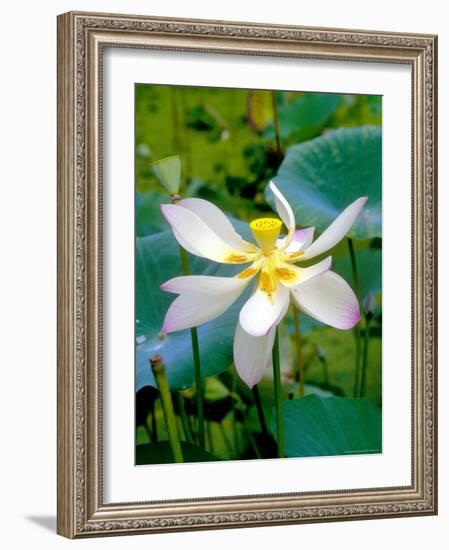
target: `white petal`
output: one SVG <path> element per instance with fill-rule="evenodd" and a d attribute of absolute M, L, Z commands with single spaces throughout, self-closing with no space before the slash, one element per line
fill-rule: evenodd
<path fill-rule="evenodd" d="M 287 287 L 295 288 L 299 285 L 301 285 L 313 278 L 322 274 L 330 269 L 332 262 L 331 255 L 323 260 L 309 267 L 301 268 L 291 264 L 285 263 L 280 263 L 277 271 L 281 284 Z"/>
<path fill-rule="evenodd" d="M 310 228 L 299 229 L 294 232 L 293 240 L 291 242 L 284 251 L 286 253 L 295 253 L 305 249 L 310 246 L 313 240 L 314 233 L 315 227 L 308 227 Z M 279 247 L 283 247 L 283 243 L 284 242 L 279 242 Z M 283 241 L 283 239 L 279 240 Z"/>
<path fill-rule="evenodd" d="M 173 278 L 162 284 L 160 288 L 165 291 L 177 294 L 190 294 L 211 295 L 215 296 L 234 292 L 240 290 L 246 286 L 248 280 L 244 280 L 237 277 L 224 277 L 200 275 L 187 275 Z"/>
<path fill-rule="evenodd" d="M 170 306 L 165 317 L 162 331 L 168 333 L 198 326 L 214 319 L 226 311 L 240 295 L 248 283 L 248 279 L 244 280 L 236 278 L 197 276 L 187 276 L 173 279 L 163 284 L 161 288 L 170 292 L 181 293 Z"/>
<path fill-rule="evenodd" d="M 234 362 L 238 373 L 241 379 L 251 388 L 260 381 L 271 360 L 276 327 L 274 327 L 264 336 L 255 337 L 248 334 L 244 331 L 239 323 L 236 328 L 234 339 Z"/>
<path fill-rule="evenodd" d="M 304 255 L 299 259 L 303 260 L 310 259 L 320 254 L 325 252 L 337 244 L 347 233 L 357 218 L 366 202 L 368 197 L 361 197 L 349 205 L 331 224 L 322 234 L 317 240 L 306 249 Z"/>
<path fill-rule="evenodd" d="M 270 296 L 258 287 L 251 297 L 247 301 L 242 308 L 239 318 L 240 323 L 245 331 L 252 336 L 259 336 L 266 335 L 274 325 L 278 324 L 284 315 L 289 305 L 289 290 L 279 283 L 276 289 Z"/>
<path fill-rule="evenodd" d="M 174 234 L 180 245 L 193 254 L 218 262 L 225 263 L 246 263 L 250 261 L 255 257 L 255 253 L 246 253 L 231 247 L 195 213 L 188 209 L 178 205 L 165 204 L 161 206 L 161 210 L 164 216 L 173 228 Z"/>
<path fill-rule="evenodd" d="M 357 298 L 348 283 L 341 277 L 332 271 L 328 271 L 322 275 L 316 277 L 292 290 L 292 295 L 297 305 L 309 315 L 314 318 L 326 324 L 339 329 L 351 329 L 360 319 L 360 310 Z"/>
<path fill-rule="evenodd" d="M 193 248 L 188 241 L 185 240 L 179 232 L 172 228 L 173 229 L 173 233 L 176 239 L 180 245 L 182 247 L 191 254 L 199 256 L 197 249 Z"/>
<path fill-rule="evenodd" d="M 293 211 L 290 205 L 286 199 L 274 183 L 271 180 L 269 186 L 274 195 L 275 199 L 276 209 L 279 216 L 288 230 L 288 235 L 283 241 L 283 246 L 288 246 L 292 240 L 294 235 L 295 225 L 296 225 L 295 218 Z"/>
<path fill-rule="evenodd" d="M 231 247 L 243 251 L 251 251 L 252 245 L 244 240 L 235 230 L 227 216 L 216 206 L 207 200 L 195 198 L 188 198 L 180 201 L 177 204 L 192 211 L 196 214 L 226 243 Z"/>

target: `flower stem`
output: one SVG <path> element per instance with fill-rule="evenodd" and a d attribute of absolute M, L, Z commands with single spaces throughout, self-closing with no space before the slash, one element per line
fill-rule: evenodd
<path fill-rule="evenodd" d="M 180 148 L 179 140 L 180 142 L 180 129 L 179 112 L 177 100 L 177 89 L 173 85 L 170 89 L 170 104 L 172 120 L 173 124 L 172 141 L 172 146 L 174 151 L 178 151 Z"/>
<path fill-rule="evenodd" d="M 193 443 L 193 437 L 190 428 L 185 406 L 184 398 L 181 393 L 177 392 L 175 395 L 177 400 L 178 407 L 180 415 L 182 426 L 187 443 Z"/>
<path fill-rule="evenodd" d="M 150 358 L 151 367 L 160 393 L 160 394 L 171 448 L 175 464 L 184 462 L 181 445 L 178 433 L 176 417 L 174 412 L 172 399 L 165 372 L 165 367 L 162 361 L 162 356 L 156 355 Z"/>
<path fill-rule="evenodd" d="M 272 354 L 273 364 L 274 384 L 276 419 L 277 437 L 278 457 L 282 459 L 285 455 L 284 450 L 284 438 L 285 440 L 283 415 L 282 404 L 282 391 L 280 369 L 279 339 L 277 326 L 276 329 L 275 337 Z"/>
<path fill-rule="evenodd" d="M 358 322 L 354 328 L 354 335 L 356 344 L 355 368 L 353 393 L 354 397 L 357 397 L 360 383 L 361 355 L 361 334 L 359 322 Z M 354 290 L 358 300 L 360 300 L 360 286 L 355 252 L 352 238 L 347 237 L 347 239 L 351 263 L 352 274 L 353 276 Z"/>
<path fill-rule="evenodd" d="M 240 445 L 239 430 L 237 414 L 237 401 L 238 397 L 237 390 L 238 379 L 234 364 L 234 366 L 232 377 L 231 394 L 233 397 L 232 404 L 231 419 L 234 446 L 235 454 L 238 457 L 240 453 Z"/>
<path fill-rule="evenodd" d="M 294 330 L 296 351 L 297 371 L 298 376 L 299 380 L 299 396 L 303 398 L 305 391 L 304 385 L 305 383 L 304 377 L 305 378 L 304 364 L 302 355 L 301 350 L 301 340 L 300 325 L 299 312 L 297 308 L 293 306 L 293 310 Z"/>
<path fill-rule="evenodd" d="M 195 386 L 196 390 L 195 394 L 197 407 L 198 427 L 198 434 L 200 446 L 204 447 L 205 443 L 204 414 L 203 389 L 201 374 L 201 369 L 199 349 L 198 337 L 196 328 L 191 328 L 191 335 L 195 376 Z"/>
<path fill-rule="evenodd" d="M 364 337 L 364 346 L 362 367 L 361 374 L 360 385 L 360 389 L 359 396 L 364 398 L 366 390 L 366 379 L 368 367 L 369 359 L 369 352 L 370 330 L 371 316 L 366 316 L 365 330 Z"/>
<path fill-rule="evenodd" d="M 155 402 L 153 402 L 151 406 L 151 420 L 152 432 L 152 436 L 151 440 L 154 442 L 158 442 L 157 420 L 156 415 L 156 409 Z"/>
<path fill-rule="evenodd" d="M 323 383 L 328 386 L 329 384 L 329 372 L 326 358 L 322 358 L 321 361 L 323 373 Z"/>
<path fill-rule="evenodd" d="M 256 407 L 257 412 L 262 432 L 267 438 L 269 434 L 263 408 L 260 396 L 260 393 L 257 385 L 255 385 L 252 390 Z"/>
<path fill-rule="evenodd" d="M 281 162 L 283 154 L 281 147 L 280 132 L 280 128 L 278 112 L 276 97 L 276 91 L 273 90 L 271 93 L 272 99 L 272 104 L 274 124 L 275 133 L 276 147 L 276 151 L 279 163 Z"/>
<path fill-rule="evenodd" d="M 233 407 L 232 414 L 232 420 L 233 440 L 233 444 L 236 458 L 240 455 L 241 449 L 242 448 L 240 434 L 240 429 L 238 420 L 237 415 L 237 409 Z"/>
<path fill-rule="evenodd" d="M 180 254 L 182 271 L 183 275 L 189 275 L 190 273 L 189 263 L 188 254 L 186 250 L 184 248 L 180 247 Z"/>
<path fill-rule="evenodd" d="M 203 387 L 201 373 L 201 367 L 198 337 L 196 326 L 190 329 L 191 335 L 192 348 L 195 377 L 195 385 L 196 391 L 195 393 L 197 409 L 198 427 L 198 433 L 199 443 L 201 447 L 205 447 L 204 409 L 203 396 Z M 180 248 L 182 271 L 184 275 L 189 275 L 190 270 L 187 251 L 181 247 Z"/>
<path fill-rule="evenodd" d="M 257 443 L 255 439 L 251 430 L 251 427 L 244 411 L 242 411 L 243 421 L 244 426 L 247 433 L 248 439 L 250 443 L 250 444 L 254 451 L 257 459 L 261 459 L 262 455 L 257 445 Z"/>
<path fill-rule="evenodd" d="M 185 157 L 186 161 L 185 164 L 186 168 L 185 173 L 185 180 L 190 181 L 192 176 L 193 171 L 192 167 L 192 163 L 191 132 L 186 121 L 186 114 L 188 111 L 187 101 L 186 99 L 188 92 L 187 88 L 182 87 L 179 89 L 180 95 L 180 104 L 182 112 L 182 121 L 181 125 L 183 128 L 183 148 L 185 151 Z"/>
<path fill-rule="evenodd" d="M 230 458 L 232 458 L 234 454 L 234 451 L 237 456 L 238 451 L 235 452 L 235 448 L 234 450 L 231 442 L 227 434 L 222 422 L 218 422 L 220 432 L 224 443 Z"/>
<path fill-rule="evenodd" d="M 206 438 L 206 442 L 208 442 L 209 449 L 212 454 L 214 454 L 214 449 L 212 431 L 212 424 L 209 420 L 205 422 L 206 426 L 206 433 L 207 437 Z"/>

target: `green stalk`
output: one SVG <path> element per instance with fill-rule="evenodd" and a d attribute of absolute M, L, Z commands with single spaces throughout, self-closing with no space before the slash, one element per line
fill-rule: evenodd
<path fill-rule="evenodd" d="M 189 265 L 188 253 L 187 252 L 184 248 L 180 247 L 180 252 L 181 264 L 183 275 L 189 275 L 190 272 Z"/>
<path fill-rule="evenodd" d="M 172 86 L 170 88 L 170 103 L 173 126 L 172 141 L 172 146 L 174 151 L 179 151 L 180 147 L 180 127 L 179 112 L 177 102 L 177 91 L 176 87 Z"/>
<path fill-rule="evenodd" d="M 327 361 L 324 357 L 321 361 L 323 372 L 323 380 L 324 384 L 328 385 L 329 383 L 329 372 L 328 368 Z"/>
<path fill-rule="evenodd" d="M 185 118 L 186 118 L 186 113 L 188 110 L 186 95 L 188 92 L 186 88 L 182 88 L 179 90 L 180 94 L 180 102 L 182 113 L 182 123 L 181 125 L 183 129 L 183 148 L 185 151 L 186 167 L 185 174 L 185 178 L 188 182 L 191 180 L 193 172 L 192 163 L 193 165 L 192 156 L 191 141 L 190 130 L 187 125 Z"/>
<path fill-rule="evenodd" d="M 233 448 L 232 444 L 227 434 L 222 422 L 219 422 L 218 424 L 221 435 L 226 448 L 231 458 L 234 455 L 235 451 Z M 236 457 L 237 455 L 238 451 L 235 455 Z"/>
<path fill-rule="evenodd" d="M 274 342 L 272 355 L 273 363 L 274 384 L 275 402 L 276 415 L 277 437 L 278 457 L 282 459 L 285 455 L 284 448 L 285 435 L 284 430 L 284 425 L 282 405 L 282 391 L 280 369 L 279 337 L 278 332 L 278 328 L 276 327 L 275 339 Z"/>
<path fill-rule="evenodd" d="M 281 162 L 283 154 L 281 149 L 280 128 L 279 119 L 276 98 L 276 92 L 272 90 L 271 94 L 272 98 L 272 102 L 273 116 L 275 133 L 276 147 L 276 151 L 279 163 Z"/>
<path fill-rule="evenodd" d="M 237 401 L 238 397 L 237 390 L 238 379 L 234 364 L 232 379 L 231 394 L 233 397 L 232 404 L 231 419 L 231 423 L 233 435 L 234 447 L 235 452 L 235 456 L 239 456 L 241 445 L 240 447 L 239 429 L 237 415 Z"/>
<path fill-rule="evenodd" d="M 165 368 L 161 356 L 157 355 L 150 358 L 151 367 L 160 393 L 160 394 L 171 448 L 175 464 L 184 462 L 181 445 L 178 433 L 176 417 L 174 412 L 172 399 L 165 372 Z"/>
<path fill-rule="evenodd" d="M 240 454 L 242 447 L 240 435 L 240 431 L 239 424 L 237 416 L 237 409 L 233 409 L 232 414 L 233 419 L 232 424 L 234 436 L 234 443 L 235 453 L 237 457 Z"/>
<path fill-rule="evenodd" d="M 190 329 L 195 377 L 195 385 L 196 391 L 195 393 L 197 409 L 198 427 L 198 433 L 199 443 L 201 447 L 205 448 L 205 437 L 204 414 L 203 387 L 201 373 L 201 367 L 198 337 L 197 330 L 195 327 Z M 183 274 L 188 276 L 190 271 L 187 251 L 181 247 L 180 248 L 181 262 Z"/>
<path fill-rule="evenodd" d="M 153 439 L 150 429 L 148 425 L 148 421 L 146 421 L 144 425 L 144 428 L 146 433 L 148 437 L 148 439 L 150 443 L 154 440 Z"/>
<path fill-rule="evenodd" d="M 366 379 L 368 367 L 369 359 L 369 347 L 370 333 L 371 315 L 367 315 L 366 318 L 364 340 L 364 347 L 363 360 L 361 374 L 360 387 L 360 391 L 359 396 L 364 398 L 366 389 Z"/>
<path fill-rule="evenodd" d="M 257 412 L 262 433 L 267 437 L 269 436 L 268 428 L 267 426 L 263 408 L 260 396 L 260 393 L 257 384 L 252 389 Z"/>
<path fill-rule="evenodd" d="M 361 332 L 359 322 L 353 329 L 356 345 L 355 370 L 353 393 L 354 397 L 357 397 L 360 382 L 361 356 Z M 354 290 L 358 300 L 360 300 L 360 286 L 355 252 L 352 238 L 347 237 L 347 239 L 351 263 L 352 274 L 353 276 Z"/>
<path fill-rule="evenodd" d="M 212 455 L 213 453 L 214 455 L 214 449 L 212 431 L 212 422 L 208 421 L 205 422 L 206 426 L 206 433 L 207 437 L 206 438 L 206 442 L 208 442 L 209 449 Z"/>
<path fill-rule="evenodd" d="M 177 399 L 178 409 L 179 409 L 182 426 L 185 437 L 187 442 L 193 444 L 194 442 L 185 408 L 184 398 L 179 391 L 175 395 Z"/>
<path fill-rule="evenodd" d="M 195 394 L 197 407 L 198 429 L 198 437 L 200 446 L 204 447 L 205 443 L 204 411 L 203 391 L 203 387 L 201 375 L 201 368 L 197 330 L 195 327 L 191 329 L 191 336 L 195 377 L 195 387 L 196 389 Z"/>
<path fill-rule="evenodd" d="M 257 444 L 250 427 L 249 422 L 244 411 L 242 411 L 243 421 L 245 429 L 246 430 L 249 442 L 254 451 L 256 455 L 256 458 L 261 459 L 262 455 L 257 445 Z"/>
<path fill-rule="evenodd" d="M 305 383 L 305 377 L 304 364 L 301 351 L 301 337 L 300 328 L 299 311 L 294 305 L 293 308 L 294 332 L 295 338 L 296 356 L 297 364 L 297 373 L 299 381 L 299 396 L 303 398 L 305 391 L 304 385 Z"/>
<path fill-rule="evenodd" d="M 151 416 L 152 436 L 151 441 L 156 442 L 158 441 L 157 423 L 156 414 L 156 409 L 155 402 L 154 400 L 151 406 Z"/>

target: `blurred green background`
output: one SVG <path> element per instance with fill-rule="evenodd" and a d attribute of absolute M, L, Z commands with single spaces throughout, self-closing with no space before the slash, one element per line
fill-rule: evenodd
<path fill-rule="evenodd" d="M 148 367 L 148 357 L 161 346 L 155 329 L 172 298 L 139 282 L 139 275 L 155 257 L 151 249 L 172 238 L 158 206 L 170 200 L 152 170 L 151 163 L 171 155 L 179 155 L 182 162 L 182 195 L 200 197 L 212 201 L 234 219 L 248 222 L 271 209 L 264 191 L 270 179 L 275 179 L 295 209 L 298 226 L 314 225 L 320 233 L 345 206 L 363 194 L 369 196 L 367 212 L 350 235 L 356 259 L 358 283 L 354 279 L 347 238 L 332 250 L 333 267 L 358 293 L 361 302 L 371 290 L 376 300 L 376 309 L 371 324 L 365 397 L 379 410 L 382 402 L 381 319 L 381 149 L 382 97 L 375 96 L 188 87 L 137 84 L 135 88 L 136 190 L 136 317 L 137 463 L 167 462 L 167 449 L 149 448 L 156 422 L 159 441 L 166 439 L 164 421 L 158 398 L 148 398 L 148 389 L 155 385 Z M 209 416 L 207 452 L 219 459 L 254 458 L 259 454 L 270 457 L 270 442 L 264 439 L 253 395 L 235 375 L 231 361 L 215 368 L 205 382 Z M 355 331 L 341 331 L 322 325 L 301 313 L 301 352 L 305 370 L 305 394 L 321 397 L 353 397 L 355 385 L 356 337 Z M 283 390 L 286 400 L 299 397 L 293 319 L 290 312 L 281 328 L 281 351 Z M 195 432 L 194 388 L 175 371 L 180 368 L 178 359 L 166 368 L 171 389 L 176 392 L 175 405 L 181 395 Z M 268 371 L 258 387 L 268 424 L 273 409 L 272 373 Z M 153 270 L 155 288 L 172 274 Z M 365 320 L 360 323 L 360 338 L 363 343 Z M 142 269 L 139 258 L 150 258 Z M 173 274 L 180 273 L 178 266 L 173 264 Z M 190 460 L 207 460 L 193 455 Z M 179 417 L 180 432 L 185 434 Z M 206 330 L 202 341 L 210 337 Z M 279 123 L 276 131 L 275 112 Z M 143 303 L 152 311 L 144 310 Z"/>

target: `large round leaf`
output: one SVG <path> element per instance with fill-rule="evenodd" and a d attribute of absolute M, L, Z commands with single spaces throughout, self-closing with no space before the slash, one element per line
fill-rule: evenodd
<path fill-rule="evenodd" d="M 376 293 L 382 291 L 382 250 L 373 248 L 367 248 L 365 249 L 356 251 L 356 260 L 360 286 L 360 298 L 362 301 L 369 291 Z M 338 273 L 354 288 L 354 283 L 350 257 L 349 256 L 341 256 L 335 259 L 332 269 Z"/>
<path fill-rule="evenodd" d="M 381 411 L 370 401 L 366 399 L 353 399 L 337 397 L 322 398 L 316 395 L 310 395 L 302 398 L 284 402 L 283 407 L 285 426 L 285 452 L 287 457 L 304 457 L 380 453 L 382 449 L 381 422 Z M 273 414 L 272 422 L 273 430 L 275 434 L 275 419 Z"/>
<path fill-rule="evenodd" d="M 319 135 L 330 118 L 342 101 L 342 97 L 340 94 L 324 93 L 305 93 L 290 103 L 278 107 L 279 123 L 280 134 L 284 138 L 289 138 L 290 140 L 303 141 Z M 274 135 L 274 124 L 272 123 L 267 128 L 266 135 L 270 136 Z"/>
<path fill-rule="evenodd" d="M 359 197 L 368 195 L 368 200 L 362 212 L 347 235 L 356 239 L 364 239 L 382 236 L 381 224 L 382 220 L 381 203 L 381 131 L 380 127 L 364 126 L 359 128 L 342 128 L 312 140 L 288 148 L 286 156 L 274 180 L 290 203 L 295 213 L 297 223 L 302 226 L 314 226 L 321 232 L 352 202 Z M 266 191 L 267 199 L 272 206 L 274 201 L 271 193 Z"/>
<path fill-rule="evenodd" d="M 194 372 L 190 330 L 185 330 L 162 336 L 160 332 L 167 309 L 176 296 L 159 289 L 162 283 L 181 274 L 180 250 L 171 230 L 153 235 L 136 239 L 136 292 L 136 391 L 146 385 L 156 386 L 149 363 L 150 357 L 155 354 L 162 355 L 171 389 L 176 391 L 194 384 Z M 246 293 L 226 312 L 216 319 L 197 328 L 201 358 L 201 370 L 203 377 L 214 375 L 226 369 L 232 361 L 232 353 L 233 337 L 240 309 Z M 219 264 L 191 256 L 190 261 L 190 270 L 192 274 L 227 276 L 232 275 L 238 267 Z"/>
<path fill-rule="evenodd" d="M 168 199 L 166 194 L 153 192 L 141 193 L 136 192 L 135 221 L 136 236 L 141 237 L 169 229 L 169 225 L 162 215 L 160 208 L 161 204 L 167 203 Z"/>

